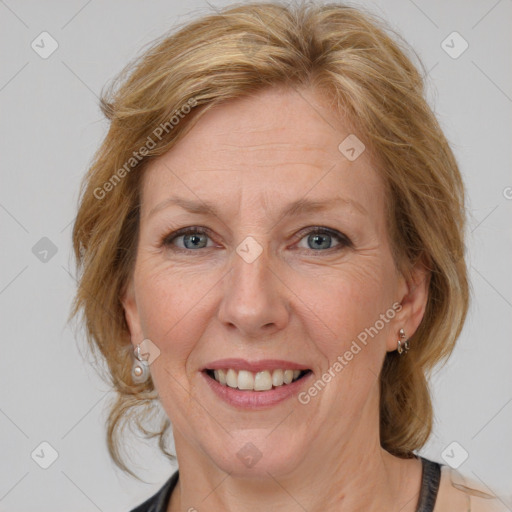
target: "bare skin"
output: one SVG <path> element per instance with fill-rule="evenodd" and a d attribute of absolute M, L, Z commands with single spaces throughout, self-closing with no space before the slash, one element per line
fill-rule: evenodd
<path fill-rule="evenodd" d="M 148 337 L 162 352 L 151 366 L 151 374 L 163 406 L 172 423 L 180 471 L 179 481 L 167 511 L 304 511 L 383 511 L 415 512 L 420 488 L 421 465 L 418 459 L 401 460 L 380 448 L 378 375 L 386 352 L 396 350 L 400 327 L 411 337 L 422 320 L 427 299 L 428 277 L 419 266 L 410 282 L 395 269 L 385 222 L 384 186 L 367 151 L 351 163 L 337 148 L 351 132 L 311 90 L 269 89 L 249 98 L 233 101 L 207 113 L 175 148 L 150 164 L 143 181 L 138 252 L 134 272 L 123 301 L 134 345 Z M 220 399 L 211 389 L 202 370 L 213 360 L 232 357 L 248 360 L 277 359 L 299 363 L 312 371 L 304 392 L 343 356 L 362 332 L 385 314 L 387 320 L 322 390 L 305 405 L 294 396 L 266 409 L 243 410 Z M 191 213 L 168 201 L 171 195 L 198 202 L 212 202 L 218 214 Z M 281 211 L 298 198 L 323 203 L 326 209 L 283 216 Z M 263 249 L 254 261 L 248 264 L 235 250 L 250 235 Z M 205 246 L 185 245 L 185 238 L 168 236 L 182 227 L 206 227 L 207 234 L 194 233 Z M 250 442 L 262 456 L 249 468 L 237 454 Z M 337 231 L 341 238 L 322 231 L 319 227 Z M 391 318 L 392 304 L 401 305 Z M 316 233 L 320 247 L 311 244 Z"/>

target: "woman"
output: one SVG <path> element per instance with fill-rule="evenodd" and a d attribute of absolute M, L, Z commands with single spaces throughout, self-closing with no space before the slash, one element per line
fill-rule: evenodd
<path fill-rule="evenodd" d="M 444 466 L 414 455 L 432 432 L 432 409 L 425 375 L 451 352 L 464 322 L 469 299 L 464 253 L 464 189 L 454 156 L 423 96 L 422 76 L 374 18 L 356 9 L 333 4 L 286 7 L 280 4 L 260 3 L 227 9 L 192 23 L 160 41 L 129 67 L 101 104 L 111 126 L 85 181 L 74 232 L 74 248 L 82 272 L 74 312 L 83 311 L 90 343 L 104 355 L 119 399 L 110 412 L 108 427 L 109 450 L 115 462 L 128 473 L 119 449 L 123 426 L 132 419 L 146 437 L 157 436 L 165 454 L 171 425 L 179 468 L 162 489 L 134 511 L 345 510 L 424 512 L 498 510 L 498 501 Z M 160 430 L 152 433 L 142 421 L 161 406 L 165 413 Z"/>

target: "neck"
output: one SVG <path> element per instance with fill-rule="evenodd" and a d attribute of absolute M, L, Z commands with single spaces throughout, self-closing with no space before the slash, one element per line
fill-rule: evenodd
<path fill-rule="evenodd" d="M 203 453 L 193 448 L 179 432 L 174 433 L 176 450 L 179 462 L 180 476 L 169 505 L 168 512 L 181 510 L 207 512 L 222 510 L 229 512 L 243 510 L 247 512 L 278 509 L 282 512 L 305 510 L 312 512 L 322 512 L 332 510 L 375 512 L 385 510 L 400 510 L 404 512 L 415 512 L 421 480 L 421 462 L 416 459 L 398 459 L 381 448 L 379 439 L 378 416 L 371 428 L 364 413 L 360 425 L 356 424 L 346 439 L 333 442 L 335 432 L 327 432 L 323 439 L 316 438 L 313 447 L 293 470 L 282 474 L 272 474 L 272 470 L 261 472 L 257 478 L 238 477 L 221 470 Z"/>

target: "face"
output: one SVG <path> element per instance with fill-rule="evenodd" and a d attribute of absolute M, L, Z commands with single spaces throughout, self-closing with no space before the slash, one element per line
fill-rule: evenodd
<path fill-rule="evenodd" d="M 161 352 L 151 366 L 152 378 L 173 428 L 178 456 L 195 458 L 208 466 L 235 474 L 287 475 L 301 467 L 310 467 L 378 436 L 378 377 L 386 351 L 395 350 L 400 327 L 410 337 L 421 319 L 426 298 L 425 286 L 411 287 L 395 268 L 387 235 L 384 186 L 366 150 L 352 162 L 337 148 L 352 131 L 323 105 L 320 97 L 310 90 L 268 89 L 251 97 L 233 101 L 206 113 L 176 147 L 150 164 L 145 173 L 141 198 L 139 243 L 135 266 L 123 303 L 134 345 L 148 338 Z"/>

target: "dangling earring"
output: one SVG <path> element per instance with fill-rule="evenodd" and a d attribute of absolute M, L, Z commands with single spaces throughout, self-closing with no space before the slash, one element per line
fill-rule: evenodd
<path fill-rule="evenodd" d="M 400 355 L 404 354 L 408 352 L 410 348 L 409 342 L 406 338 L 406 336 L 403 328 L 402 327 L 399 331 L 399 333 L 400 339 L 398 339 L 397 344 L 397 351 Z"/>
<path fill-rule="evenodd" d="M 141 344 L 138 344 L 134 350 L 134 355 L 135 357 L 132 368 L 132 373 L 131 371 L 133 381 L 138 384 L 146 382 L 150 374 L 149 368 L 149 364 L 148 360 L 149 354 L 144 354 L 146 358 L 143 357 L 141 350 Z"/>

